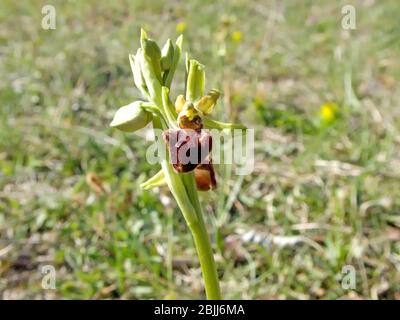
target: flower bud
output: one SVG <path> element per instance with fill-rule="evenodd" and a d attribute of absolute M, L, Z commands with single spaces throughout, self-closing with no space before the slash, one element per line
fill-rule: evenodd
<path fill-rule="evenodd" d="M 161 57 L 161 51 L 157 44 L 154 40 L 148 38 L 147 34 L 142 28 L 141 30 L 141 40 L 140 38 L 142 48 L 149 57 L 157 59 L 160 59 Z"/>
<path fill-rule="evenodd" d="M 157 105 L 161 103 L 161 83 L 158 76 L 156 74 L 152 61 L 148 55 L 144 53 L 144 52 L 140 47 L 138 60 L 140 65 L 140 69 L 146 84 L 149 93 L 150 99 L 153 102 Z"/>
<path fill-rule="evenodd" d="M 171 86 L 172 80 L 178 64 L 181 55 L 183 39 L 182 35 L 181 34 L 176 41 L 173 56 L 172 63 L 167 73 L 164 74 L 163 85 L 169 88 Z"/>
<path fill-rule="evenodd" d="M 144 45 L 143 50 L 144 54 L 148 56 L 153 67 L 155 75 L 158 79 L 160 82 L 161 80 L 161 53 L 160 49 L 156 43 L 156 42 L 150 39 L 145 39 L 144 41 Z"/>
<path fill-rule="evenodd" d="M 162 49 L 161 54 L 161 67 L 163 71 L 166 71 L 170 69 L 172 65 L 174 56 L 174 47 L 171 40 L 169 38 L 168 40 Z"/>
<path fill-rule="evenodd" d="M 133 132 L 143 128 L 152 120 L 152 114 L 146 111 L 142 107 L 142 101 L 135 101 L 118 109 L 114 116 L 114 117 L 110 125 L 111 127 L 115 127 L 122 131 L 129 132 Z"/>
<path fill-rule="evenodd" d="M 201 111 L 205 114 L 207 115 L 207 114 L 211 113 L 220 95 L 219 91 L 215 89 L 211 90 L 209 93 L 201 98 L 196 104 L 196 108 Z"/>
<path fill-rule="evenodd" d="M 155 41 L 151 39 L 143 39 L 142 43 L 142 47 L 145 53 L 152 59 L 156 61 L 159 61 L 161 58 L 161 50 Z"/>
<path fill-rule="evenodd" d="M 139 89 L 143 96 L 147 98 L 149 94 L 141 69 L 139 59 L 140 49 L 138 49 L 136 56 L 132 55 L 129 55 L 129 58 L 132 71 L 134 79 L 134 82 L 137 88 Z"/>
<path fill-rule="evenodd" d="M 144 53 L 149 59 L 153 67 L 155 76 L 157 77 L 160 82 L 161 82 L 161 51 L 159 47 L 155 41 L 151 39 L 147 38 L 147 34 L 142 29 L 141 38 L 141 46 Z"/>

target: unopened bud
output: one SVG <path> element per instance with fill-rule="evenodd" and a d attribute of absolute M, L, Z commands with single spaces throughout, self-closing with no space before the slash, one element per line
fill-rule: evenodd
<path fill-rule="evenodd" d="M 111 127 L 115 127 L 120 130 L 127 132 L 133 132 L 143 128 L 152 120 L 152 114 L 146 111 L 142 107 L 142 101 L 136 101 L 118 109 L 114 116 L 114 117 L 110 125 Z"/>
<path fill-rule="evenodd" d="M 149 93 L 144 79 L 143 76 L 140 65 L 139 58 L 140 51 L 141 49 L 139 47 L 137 54 L 134 56 L 129 54 L 129 58 L 132 71 L 134 79 L 134 82 L 136 86 L 141 92 L 143 96 L 147 98 Z"/>
<path fill-rule="evenodd" d="M 161 81 L 161 51 L 159 47 L 155 41 L 151 39 L 147 38 L 147 34 L 142 29 L 141 40 L 141 46 L 144 53 L 149 59 L 153 67 L 154 72 L 159 81 Z"/>
<path fill-rule="evenodd" d="M 161 67 L 163 71 L 169 70 L 171 67 L 173 62 L 174 54 L 174 47 L 172 42 L 169 38 L 168 40 L 162 49 L 161 54 Z"/>
<path fill-rule="evenodd" d="M 152 59 L 156 60 L 160 60 L 161 58 L 161 50 L 155 41 L 151 39 L 144 39 L 142 42 L 142 47 L 145 53 Z"/>

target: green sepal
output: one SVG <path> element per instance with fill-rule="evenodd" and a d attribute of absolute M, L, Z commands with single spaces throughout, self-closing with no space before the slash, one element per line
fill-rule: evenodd
<path fill-rule="evenodd" d="M 205 82 L 205 66 L 200 63 L 196 60 L 190 58 L 188 69 L 187 81 L 186 86 L 186 100 L 194 102 L 201 98 L 204 94 Z"/>
<path fill-rule="evenodd" d="M 195 107 L 204 113 L 206 115 L 211 113 L 214 107 L 215 106 L 220 95 L 219 91 L 215 89 L 213 89 L 208 92 L 208 94 L 200 98 Z"/>
<path fill-rule="evenodd" d="M 203 122 L 206 128 L 217 129 L 240 129 L 244 130 L 248 128 L 242 124 L 228 123 L 217 121 L 207 117 L 203 117 Z"/>

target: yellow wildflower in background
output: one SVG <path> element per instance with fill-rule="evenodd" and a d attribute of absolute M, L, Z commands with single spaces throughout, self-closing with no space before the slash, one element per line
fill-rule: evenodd
<path fill-rule="evenodd" d="M 320 116 L 321 122 L 327 124 L 333 122 L 337 117 L 339 110 L 339 108 L 337 104 L 333 102 L 329 102 L 322 104 L 320 107 Z"/>
<path fill-rule="evenodd" d="M 238 31 L 234 31 L 231 35 L 231 37 L 232 41 L 236 42 L 240 42 L 242 39 L 242 32 Z"/>
<path fill-rule="evenodd" d="M 186 29 L 186 23 L 183 21 L 179 22 L 176 26 L 176 31 L 179 33 L 183 33 Z"/>

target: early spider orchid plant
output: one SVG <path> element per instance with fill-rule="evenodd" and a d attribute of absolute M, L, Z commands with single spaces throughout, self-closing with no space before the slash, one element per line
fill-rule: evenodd
<path fill-rule="evenodd" d="M 136 101 L 120 108 L 116 113 L 110 125 L 126 132 L 131 132 L 141 129 L 151 122 L 154 129 L 162 130 L 163 136 L 161 143 L 165 143 L 168 150 L 161 159 L 161 170 L 154 176 L 142 184 L 141 188 L 148 189 L 165 184 L 168 186 L 178 205 L 193 236 L 204 280 L 206 295 L 208 299 L 221 299 L 219 281 L 209 237 L 206 229 L 201 205 L 197 190 L 206 191 L 216 189 L 216 179 L 211 157 L 212 137 L 205 129 L 245 129 L 244 126 L 221 122 L 213 120 L 209 116 L 217 102 L 220 94 L 217 90 L 212 90 L 205 94 L 205 75 L 204 66 L 197 61 L 186 57 L 186 90 L 185 95 L 178 95 L 174 105 L 170 100 L 170 88 L 182 51 L 182 35 L 178 38 L 175 45 L 169 39 L 162 49 L 141 30 L 141 46 L 134 55 L 129 56 L 135 84 L 146 101 Z M 188 161 L 186 157 L 188 153 L 197 155 Z"/>

